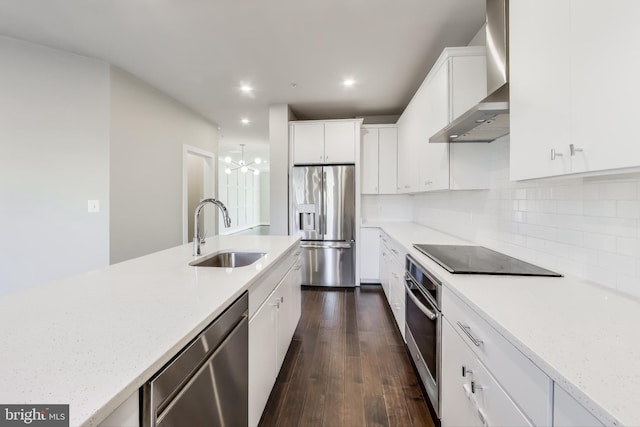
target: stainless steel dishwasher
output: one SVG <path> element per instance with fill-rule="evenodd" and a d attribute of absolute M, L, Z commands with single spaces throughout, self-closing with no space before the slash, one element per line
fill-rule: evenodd
<path fill-rule="evenodd" d="M 245 292 L 182 351 L 143 386 L 142 426 L 181 427 L 246 426 L 248 421 L 248 294 Z"/>

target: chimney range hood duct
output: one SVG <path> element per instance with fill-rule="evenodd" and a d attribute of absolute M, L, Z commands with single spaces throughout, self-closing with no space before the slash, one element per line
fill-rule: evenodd
<path fill-rule="evenodd" d="M 430 143 L 459 142 L 490 142 L 509 133 L 508 36 L 508 0 L 486 0 L 486 7 L 487 85 L 488 96 L 429 139 Z"/>

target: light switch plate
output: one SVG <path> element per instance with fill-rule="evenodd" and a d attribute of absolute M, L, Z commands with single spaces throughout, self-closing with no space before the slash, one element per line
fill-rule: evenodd
<path fill-rule="evenodd" d="M 99 200 L 88 200 L 88 212 L 91 213 L 96 213 L 100 212 L 100 209 Z"/>

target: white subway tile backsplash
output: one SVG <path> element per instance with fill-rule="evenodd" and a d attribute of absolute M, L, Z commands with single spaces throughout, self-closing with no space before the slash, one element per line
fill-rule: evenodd
<path fill-rule="evenodd" d="M 556 205 L 557 213 L 562 214 L 579 215 L 583 215 L 583 200 L 558 200 Z"/>
<path fill-rule="evenodd" d="M 609 252 L 615 252 L 617 247 L 616 242 L 616 237 L 611 235 L 601 234 L 588 232 L 584 232 L 583 237 L 584 247 L 593 249 L 597 249 Z"/>
<path fill-rule="evenodd" d="M 617 217 L 622 218 L 640 219 L 640 201 L 619 200 L 615 203 L 617 203 Z"/>
<path fill-rule="evenodd" d="M 612 200 L 584 200 L 583 203 L 583 214 L 589 216 L 612 217 L 616 217 L 616 202 Z"/>
<path fill-rule="evenodd" d="M 599 199 L 606 200 L 632 200 L 637 199 L 637 192 L 638 184 L 635 182 L 613 182 L 609 183 L 602 183 L 599 187 Z"/>
<path fill-rule="evenodd" d="M 616 251 L 618 254 L 625 255 L 637 258 L 640 258 L 640 240 L 636 238 L 617 237 L 617 244 Z"/>

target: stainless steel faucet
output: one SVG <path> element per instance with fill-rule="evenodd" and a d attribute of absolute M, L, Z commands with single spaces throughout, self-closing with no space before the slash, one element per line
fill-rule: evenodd
<path fill-rule="evenodd" d="M 231 221 L 227 209 L 223 203 L 213 198 L 209 198 L 203 200 L 196 206 L 194 214 L 194 225 L 193 248 L 193 255 L 197 256 L 201 255 L 201 245 L 199 225 L 199 220 L 200 212 L 206 204 L 211 203 L 217 206 L 222 212 L 225 227 L 228 228 L 231 226 Z"/>

